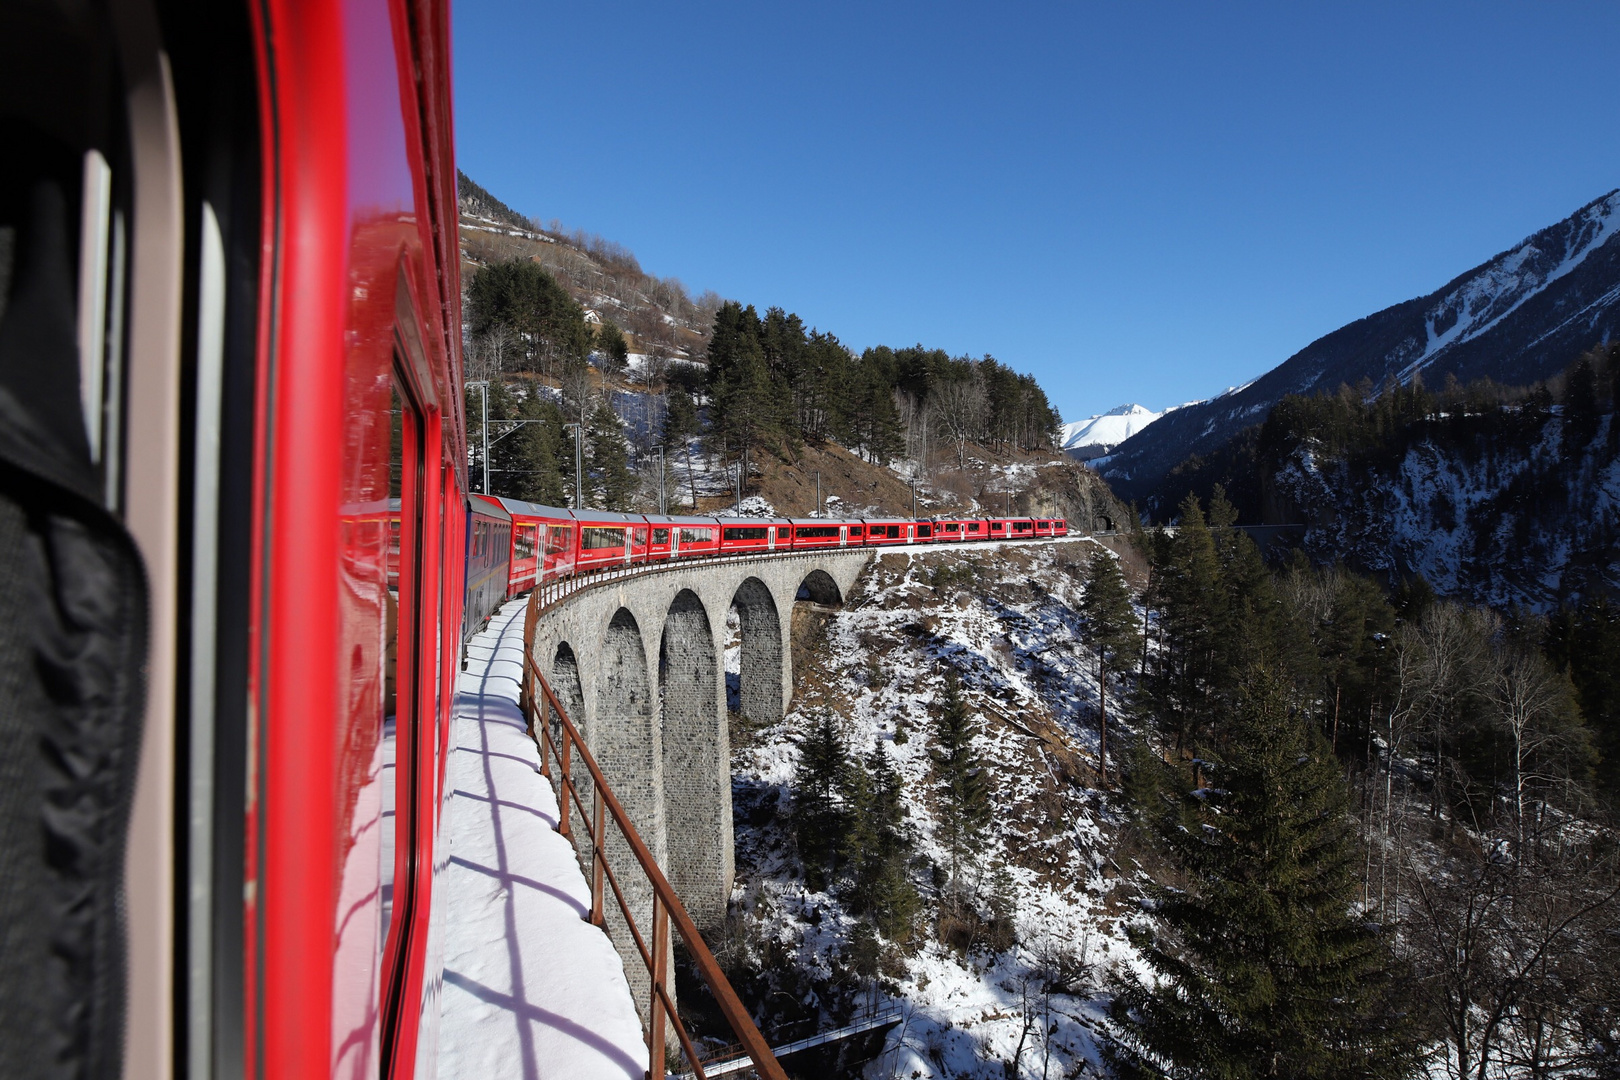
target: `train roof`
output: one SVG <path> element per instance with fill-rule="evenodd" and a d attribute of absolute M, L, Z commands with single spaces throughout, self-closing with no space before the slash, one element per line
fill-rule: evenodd
<path fill-rule="evenodd" d="M 476 515 L 510 522 L 512 518 L 511 514 L 501 502 L 493 497 L 479 495 L 475 493 L 474 497 L 469 503 L 471 512 Z"/>
<path fill-rule="evenodd" d="M 661 524 L 714 526 L 719 523 L 718 519 L 712 516 L 676 515 L 649 515 L 648 519 L 653 525 Z"/>
<path fill-rule="evenodd" d="M 498 503 L 511 514 L 531 517 L 568 518 L 572 516 L 572 511 L 504 497 L 479 494 L 479 498 Z"/>

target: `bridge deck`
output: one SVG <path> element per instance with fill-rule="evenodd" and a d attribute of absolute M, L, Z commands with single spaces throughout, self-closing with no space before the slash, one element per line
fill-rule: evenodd
<path fill-rule="evenodd" d="M 516 1080 L 642 1078 L 647 1052 L 620 958 L 604 933 L 584 920 L 591 897 L 570 844 L 554 831 L 559 812 L 551 787 L 538 773 L 538 755 L 518 705 L 525 600 L 505 605 L 468 647 L 468 669 L 461 675 L 458 712 L 447 779 L 453 791 L 449 813 L 450 859 L 437 884 L 444 921 L 444 971 L 439 1048 L 439 1077 L 508 1077 Z"/>

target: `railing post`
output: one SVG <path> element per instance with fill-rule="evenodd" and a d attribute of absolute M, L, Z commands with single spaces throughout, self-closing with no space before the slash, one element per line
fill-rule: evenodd
<path fill-rule="evenodd" d="M 603 908 L 605 845 L 605 805 L 601 785 L 597 783 L 594 787 L 595 792 L 593 808 L 594 819 L 592 832 L 593 848 L 593 867 L 591 889 L 592 901 L 590 919 L 592 923 L 599 926 L 603 925 Z"/>
<path fill-rule="evenodd" d="M 566 730 L 561 736 L 560 768 L 561 772 L 559 801 L 560 805 L 559 832 L 564 837 L 570 837 L 570 816 L 572 797 L 572 784 L 571 761 L 572 740 L 570 735 Z"/>
<path fill-rule="evenodd" d="M 652 1080 L 663 1080 L 666 1075 L 665 1060 L 665 1011 L 662 992 L 667 978 L 668 924 L 668 913 L 655 892 L 653 899 L 652 962 L 649 1016 L 650 1026 L 648 1039 L 650 1063 L 648 1076 Z"/>
<path fill-rule="evenodd" d="M 549 780 L 551 776 L 550 758 L 551 754 L 551 742 L 549 728 L 549 704 L 542 696 L 535 711 L 535 723 L 540 733 L 541 753 L 541 775 Z M 526 678 L 533 678 L 527 674 L 526 667 Z"/>

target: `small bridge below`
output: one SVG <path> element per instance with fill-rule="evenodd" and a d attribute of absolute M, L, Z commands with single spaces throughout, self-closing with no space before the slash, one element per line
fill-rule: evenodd
<path fill-rule="evenodd" d="M 826 1057 L 829 1050 L 844 1049 L 842 1065 L 851 1065 L 875 1057 L 889 1031 L 902 1023 L 905 1011 L 899 1006 L 890 1006 L 859 1017 L 839 1028 L 820 1032 L 772 1047 L 773 1054 L 792 1073 L 796 1072 L 815 1051 Z M 721 1056 L 703 1064 L 705 1077 L 714 1077 L 741 1074 L 753 1068 L 753 1062 L 746 1056 Z M 865 1044 L 849 1053 L 845 1045 L 856 1040 Z M 816 1062 L 817 1067 L 825 1069 L 825 1062 Z M 693 1074 L 684 1074 L 683 1080 Z"/>

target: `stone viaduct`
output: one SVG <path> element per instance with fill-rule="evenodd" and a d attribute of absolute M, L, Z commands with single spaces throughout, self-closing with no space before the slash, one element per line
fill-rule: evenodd
<path fill-rule="evenodd" d="M 735 607 L 740 621 L 740 712 L 759 722 L 782 717 L 792 690 L 792 618 L 796 602 L 825 607 L 841 604 L 870 556 L 867 551 L 825 551 L 671 564 L 581 589 L 548 608 L 535 624 L 529 651 L 591 749 L 611 786 L 698 926 L 706 932 L 722 924 L 733 879 L 732 807 L 725 661 L 728 616 Z M 643 1000 L 646 972 L 609 896 L 604 904 L 609 926 L 638 1001 Z M 639 925 L 650 908 L 650 892 L 637 874 L 622 873 L 620 879 Z M 616 867 L 634 865 L 614 830 L 609 830 L 609 862 Z M 588 828 L 575 828 L 576 845 L 588 850 Z M 589 777 L 576 769 L 575 780 L 587 791 Z"/>

